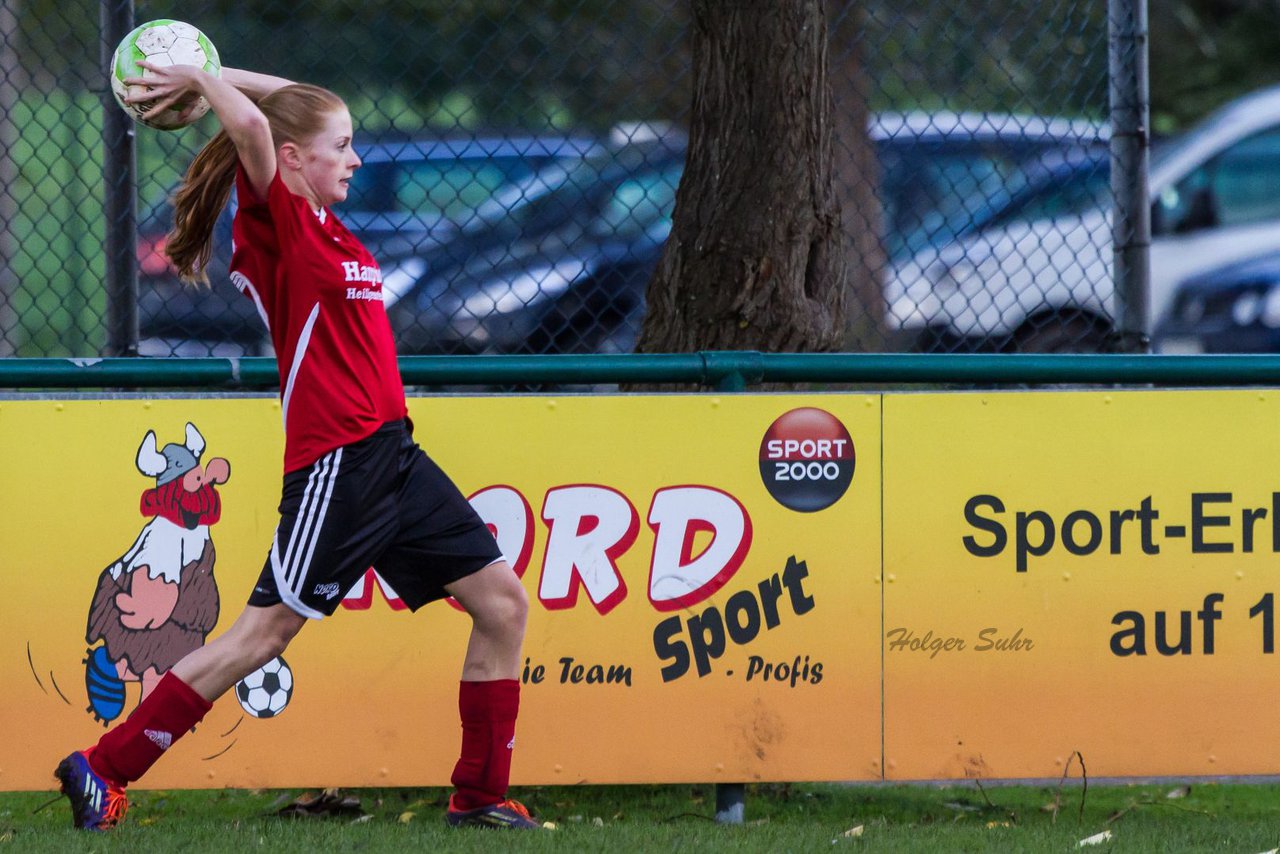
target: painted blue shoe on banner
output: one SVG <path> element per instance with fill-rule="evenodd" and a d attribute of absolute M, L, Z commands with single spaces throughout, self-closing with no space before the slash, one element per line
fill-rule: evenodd
<path fill-rule="evenodd" d="M 90 651 L 84 662 L 86 666 L 86 688 L 90 703 L 88 710 L 105 726 L 122 714 L 125 701 L 125 685 L 118 675 L 115 663 L 111 661 L 104 645 Z"/>

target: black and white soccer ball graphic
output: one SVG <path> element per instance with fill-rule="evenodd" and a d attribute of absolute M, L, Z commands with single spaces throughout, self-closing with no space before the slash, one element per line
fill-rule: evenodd
<path fill-rule="evenodd" d="M 235 684 L 235 695 L 241 706 L 247 713 L 258 718 L 271 718 L 280 714 L 287 706 L 292 696 L 294 684 L 292 672 L 282 657 L 276 657 Z"/>

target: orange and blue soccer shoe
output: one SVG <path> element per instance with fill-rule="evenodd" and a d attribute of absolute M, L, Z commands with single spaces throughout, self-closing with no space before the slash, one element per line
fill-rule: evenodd
<path fill-rule="evenodd" d="M 94 772 L 89 762 L 88 752 L 76 751 L 64 759 L 57 767 L 54 775 L 61 781 L 61 792 L 70 800 L 73 822 L 76 828 L 95 831 L 104 831 L 113 828 L 123 820 L 128 806 L 128 800 L 123 787 L 108 781 Z"/>
<path fill-rule="evenodd" d="M 457 810 L 453 808 L 453 800 L 451 796 L 450 806 L 446 814 L 446 820 L 449 825 L 455 827 L 480 827 L 500 829 L 543 829 L 541 825 L 532 818 L 527 808 L 517 801 L 508 799 L 493 805 L 470 810 Z"/>

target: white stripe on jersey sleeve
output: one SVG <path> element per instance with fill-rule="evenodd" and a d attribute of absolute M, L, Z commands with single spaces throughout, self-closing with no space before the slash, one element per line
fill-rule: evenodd
<path fill-rule="evenodd" d="M 251 281 L 242 272 L 236 271 L 230 274 L 231 281 L 241 292 L 248 295 L 253 301 L 257 311 L 270 334 L 270 324 L 258 291 Z"/>
<path fill-rule="evenodd" d="M 291 396 L 298 372 L 301 366 L 320 308 L 319 301 L 313 307 L 301 332 L 295 349 L 294 356 L 282 398 L 282 419 L 287 433 L 288 413 Z"/>

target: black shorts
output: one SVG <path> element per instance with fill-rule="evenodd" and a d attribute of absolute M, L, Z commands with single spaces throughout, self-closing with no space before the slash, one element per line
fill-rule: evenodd
<path fill-rule="evenodd" d="M 448 595 L 443 587 L 503 558 L 493 535 L 455 485 L 414 441 L 405 421 L 389 422 L 367 438 L 332 451 L 309 467 L 284 475 L 279 524 L 264 569 L 248 601 L 253 607 L 283 603 L 305 617 L 316 618 L 333 614 L 342 598 L 370 567 L 374 567 L 411 610 Z"/>

